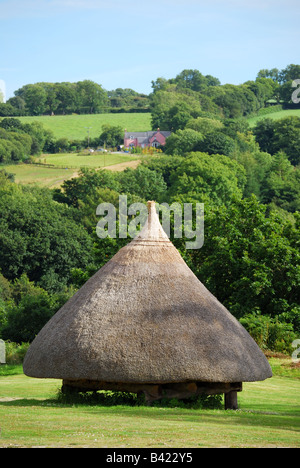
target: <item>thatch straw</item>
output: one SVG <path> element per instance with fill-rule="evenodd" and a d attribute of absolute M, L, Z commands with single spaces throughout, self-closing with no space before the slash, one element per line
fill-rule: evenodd
<path fill-rule="evenodd" d="M 105 382 L 164 383 L 197 381 L 208 382 L 238 382 L 264 380 L 272 375 L 267 359 L 245 329 L 203 285 L 188 267 L 161 227 L 155 209 L 155 203 L 150 201 L 148 221 L 140 233 L 131 243 L 124 247 L 103 267 L 60 309 L 41 331 L 30 346 L 24 362 L 24 373 L 31 377 L 77 380 L 86 379 Z"/>

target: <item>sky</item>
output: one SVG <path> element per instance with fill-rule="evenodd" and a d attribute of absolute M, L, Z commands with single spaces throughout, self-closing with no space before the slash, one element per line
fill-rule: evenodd
<path fill-rule="evenodd" d="M 290 63 L 299 64 L 300 20 L 300 0 L 95 0 L 0 0 L 0 84 L 6 87 L 6 99 L 14 95 L 14 91 L 28 83 L 92 80 L 102 85 L 104 89 L 129 88 L 148 95 L 151 91 L 151 81 L 160 77 L 173 78 L 184 69 L 197 69 L 204 75 L 213 75 L 223 83 L 238 84 L 255 79 L 259 70 L 274 68 L 283 69 Z"/>

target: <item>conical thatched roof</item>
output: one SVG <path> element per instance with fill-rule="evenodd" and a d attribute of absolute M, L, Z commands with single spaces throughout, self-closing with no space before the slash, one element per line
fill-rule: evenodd
<path fill-rule="evenodd" d="M 267 359 L 245 329 L 203 285 L 188 267 L 161 227 L 155 209 L 155 203 L 150 201 L 148 221 L 137 238 L 123 248 L 82 287 L 55 315 L 38 334 L 29 349 L 24 362 L 24 373 L 32 377 L 113 382 L 166 383 L 195 381 L 210 382 L 238 382 L 264 380 L 272 375 Z"/>

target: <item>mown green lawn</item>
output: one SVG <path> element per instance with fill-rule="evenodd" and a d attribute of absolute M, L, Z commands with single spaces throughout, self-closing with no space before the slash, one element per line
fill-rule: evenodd
<path fill-rule="evenodd" d="M 293 373 L 286 370 L 276 361 L 275 369 L 281 367 L 281 374 L 262 382 L 244 384 L 244 390 L 239 396 L 240 411 L 210 410 L 196 410 L 177 408 L 111 406 L 97 406 L 62 404 L 56 399 L 56 393 L 62 382 L 55 380 L 42 380 L 29 378 L 21 374 L 0 376 L 0 447 L 119 447 L 159 447 L 163 448 L 198 447 L 300 447 L 300 386 L 299 369 Z"/>
<path fill-rule="evenodd" d="M 36 121 L 42 123 L 45 128 L 52 130 L 56 138 L 66 138 L 70 140 L 77 139 L 81 140 L 88 136 L 88 127 L 89 129 L 91 138 L 98 137 L 101 133 L 102 125 L 107 124 L 115 126 L 121 126 L 124 130 L 133 131 L 147 131 L 151 130 L 151 113 L 122 113 L 118 114 L 104 114 L 82 115 L 51 116 L 25 117 L 18 117 L 24 123 L 29 123 Z"/>

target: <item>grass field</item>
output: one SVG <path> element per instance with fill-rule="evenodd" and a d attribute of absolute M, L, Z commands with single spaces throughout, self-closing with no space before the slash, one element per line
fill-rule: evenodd
<path fill-rule="evenodd" d="M 64 181 L 77 176 L 81 167 L 103 168 L 115 171 L 123 170 L 127 167 L 136 167 L 140 161 L 134 155 L 110 154 L 102 154 L 81 156 L 73 153 L 69 154 L 62 153 L 58 154 L 43 155 L 36 159 L 42 163 L 53 164 L 54 167 L 41 166 L 30 164 L 6 165 L 0 166 L 0 170 L 5 169 L 6 171 L 15 175 L 15 182 L 27 185 L 30 184 L 35 184 L 39 186 L 51 188 L 60 186 Z"/>
<path fill-rule="evenodd" d="M 106 114 L 84 115 L 51 116 L 29 117 L 18 117 L 24 123 L 29 123 L 36 121 L 42 123 L 45 128 L 52 130 L 56 138 L 68 138 L 69 140 L 76 139 L 82 140 L 88 136 L 88 127 L 90 127 L 90 138 L 98 137 L 101 133 L 101 125 L 108 124 L 116 126 L 121 126 L 124 130 L 133 131 L 147 131 L 151 130 L 151 113 L 121 113 L 119 114 Z"/>
<path fill-rule="evenodd" d="M 152 447 L 170 448 L 194 447 L 300 447 L 300 369 L 289 370 L 287 366 L 291 359 L 282 361 L 272 358 L 271 363 L 275 377 L 262 382 L 244 384 L 244 390 L 239 396 L 240 411 L 210 410 L 196 410 L 177 408 L 114 406 L 98 406 L 63 404 L 59 403 L 56 396 L 61 381 L 32 379 L 22 375 L 20 366 L 15 375 L 10 375 L 3 367 L 2 376 L 0 366 L 0 447 Z"/>
<path fill-rule="evenodd" d="M 63 182 L 63 181 L 71 178 L 77 174 L 77 171 L 73 169 L 53 168 L 31 165 L 19 164 L 21 165 L 13 165 L 1 166 L 0 169 L 5 169 L 6 171 L 15 175 L 15 182 L 27 185 L 30 184 L 35 184 L 39 186 L 51 188 L 60 186 Z"/>
<path fill-rule="evenodd" d="M 101 128 L 103 124 L 118 125 L 129 131 L 147 131 L 151 130 L 151 113 L 121 113 L 119 114 L 107 114 L 85 115 L 51 116 L 29 117 L 19 117 L 22 122 L 28 122 L 37 121 L 42 123 L 44 127 L 52 130 L 56 138 L 60 138 L 64 137 L 70 139 L 84 139 L 88 134 L 88 127 L 90 127 L 90 134 L 91 138 L 99 136 L 101 132 Z M 300 117 L 300 109 L 289 109 L 264 115 L 252 117 L 247 119 L 251 127 L 255 126 L 258 121 L 266 118 L 279 119 L 289 116 L 296 116 Z"/>
<path fill-rule="evenodd" d="M 133 155 L 128 154 L 112 153 L 94 153 L 86 155 L 82 155 L 74 153 L 60 153 L 58 154 L 48 154 L 43 155 L 39 158 L 35 158 L 38 160 L 41 160 L 42 163 L 51 164 L 55 166 L 61 166 L 77 168 L 89 166 L 88 167 L 98 168 L 116 165 L 121 163 L 125 163 L 138 159 Z"/>
<path fill-rule="evenodd" d="M 258 121 L 263 120 L 261 119 L 269 118 L 275 120 L 281 119 L 290 116 L 295 116 L 300 117 L 300 109 L 286 109 L 288 110 L 284 110 L 260 116 L 258 116 L 247 119 L 250 126 L 250 127 L 254 127 Z"/>

